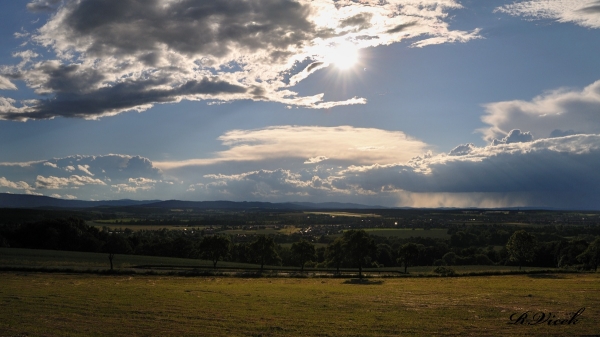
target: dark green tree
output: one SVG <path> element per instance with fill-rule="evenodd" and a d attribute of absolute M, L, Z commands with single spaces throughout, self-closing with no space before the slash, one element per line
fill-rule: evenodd
<path fill-rule="evenodd" d="M 255 241 L 251 243 L 249 248 L 253 254 L 254 260 L 256 263 L 260 264 L 260 272 L 262 272 L 265 264 L 278 264 L 280 260 L 276 250 L 276 246 L 274 241 L 272 237 L 268 237 L 264 235 L 259 235 Z"/>
<path fill-rule="evenodd" d="M 212 235 L 208 236 L 204 236 L 200 244 L 200 248 L 201 256 L 210 260 L 213 262 L 213 268 L 217 269 L 216 268 L 218 261 L 222 260 L 228 256 L 230 249 L 231 242 L 229 236 L 219 235 Z"/>
<path fill-rule="evenodd" d="M 576 258 L 581 262 L 594 269 L 594 271 L 597 271 L 597 268 L 600 263 L 600 238 L 596 238 L 592 243 L 590 243 L 586 250 Z"/>
<path fill-rule="evenodd" d="M 394 260 L 391 246 L 382 243 L 377 245 L 377 256 L 376 258 L 378 265 L 386 267 L 391 267 L 395 265 L 395 261 Z"/>
<path fill-rule="evenodd" d="M 312 260 L 316 258 L 315 249 L 313 244 L 303 239 L 300 240 L 300 241 L 292 244 L 291 249 L 293 255 L 295 260 L 300 264 L 301 268 L 301 272 L 303 272 L 305 263 Z"/>
<path fill-rule="evenodd" d="M 372 258 L 376 256 L 376 246 L 374 240 L 363 230 L 349 230 L 345 232 L 343 237 L 344 241 L 344 250 L 351 263 L 355 266 L 359 268 L 359 277 L 362 278 L 362 268 L 368 265 Z"/>
<path fill-rule="evenodd" d="M 513 234 L 509 239 L 506 247 L 511 261 L 515 261 L 519 263 L 519 271 L 521 269 L 523 262 L 528 262 L 532 261 L 534 257 L 535 245 L 535 237 L 524 230 L 520 230 L 513 233 Z"/>
<path fill-rule="evenodd" d="M 400 247 L 398 254 L 398 263 L 404 265 L 404 272 L 407 273 L 408 266 L 412 266 L 419 255 L 419 249 L 417 244 L 413 243 L 407 243 Z"/>
<path fill-rule="evenodd" d="M 332 243 L 327 246 L 325 254 L 326 261 L 328 266 L 334 266 L 336 269 L 336 271 L 339 275 L 341 265 L 344 261 L 346 256 L 344 250 L 344 242 L 343 238 L 337 238 Z"/>

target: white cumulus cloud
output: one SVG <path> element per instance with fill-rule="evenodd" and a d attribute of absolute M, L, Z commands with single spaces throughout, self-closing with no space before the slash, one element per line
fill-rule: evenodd
<path fill-rule="evenodd" d="M 514 3 L 498 7 L 495 11 L 507 13 L 514 16 L 521 16 L 532 19 L 551 19 L 562 23 L 571 22 L 587 28 L 600 28 L 600 1 L 595 0 L 535 0 L 531 1 L 518 1 Z"/>
<path fill-rule="evenodd" d="M 314 163 L 327 159 L 361 164 L 366 163 L 390 163 L 406 161 L 426 151 L 428 146 L 423 142 L 408 136 L 401 131 L 390 131 L 372 128 L 358 128 L 350 126 L 327 127 L 315 126 L 275 126 L 262 129 L 248 130 L 232 130 L 219 137 L 223 144 L 230 147 L 228 150 L 218 152 L 214 158 L 205 158 L 174 162 L 154 162 L 155 166 L 164 170 L 185 166 L 196 166 L 209 165 L 226 162 L 245 161 L 258 161 L 283 158 L 311 158 L 307 161 Z"/>
<path fill-rule="evenodd" d="M 596 81 L 581 90 L 569 89 L 560 89 L 548 92 L 534 98 L 530 101 L 517 100 L 491 103 L 485 105 L 486 113 L 482 118 L 483 122 L 490 126 L 480 130 L 486 140 L 491 141 L 496 138 L 503 138 L 513 129 L 529 130 L 534 138 L 544 138 L 552 136 L 561 136 L 580 133 L 595 134 L 600 134 L 600 81 Z"/>

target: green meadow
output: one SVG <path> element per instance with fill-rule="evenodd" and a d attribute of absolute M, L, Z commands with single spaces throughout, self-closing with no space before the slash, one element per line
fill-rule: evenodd
<path fill-rule="evenodd" d="M 85 274 L 59 274 L 2 272 L 0 276 L 0 336 L 386 336 L 419 335 L 520 336 L 543 335 L 558 336 L 595 334 L 600 327 L 600 277 L 596 274 L 532 275 L 438 278 L 410 278 L 372 279 L 364 284 L 342 279 L 324 278 L 267 278 L 136 276 L 105 276 Z M 509 324 L 511 313 L 551 313 L 558 319 L 565 319 L 562 325 L 536 324 Z M 574 320 L 576 324 L 567 324 L 573 312 L 585 307 L 584 312 Z"/>

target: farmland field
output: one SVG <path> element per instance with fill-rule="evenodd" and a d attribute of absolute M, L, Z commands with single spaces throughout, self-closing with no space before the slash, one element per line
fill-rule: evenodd
<path fill-rule="evenodd" d="M 368 234 L 372 235 L 388 237 L 408 238 L 413 237 L 425 237 L 445 239 L 449 239 L 451 237 L 447 233 L 447 229 L 442 229 L 438 228 L 425 230 L 421 228 L 417 229 L 408 229 L 403 228 L 399 229 L 393 228 L 368 228 L 364 229 Z"/>
<path fill-rule="evenodd" d="M 361 218 L 374 217 L 378 218 L 382 216 L 377 214 L 371 213 L 367 214 L 363 213 L 341 212 L 342 211 L 332 212 L 306 212 L 306 211 L 303 213 L 307 214 L 322 215 L 345 217 L 356 217 Z"/>
<path fill-rule="evenodd" d="M 158 276 L 112 276 L 0 272 L 0 336 L 229 336 L 365 336 L 444 335 L 498 336 L 511 335 L 577 335 L 597 333 L 600 326 L 600 274 L 531 275 L 443 278 L 419 278 L 383 279 L 366 284 L 356 284 L 339 279 L 321 278 L 263 278 L 253 279 L 208 277 L 194 278 Z M 574 311 L 586 307 L 575 324 L 555 325 L 508 324 L 512 313 L 552 312 L 557 318 L 571 318 Z"/>

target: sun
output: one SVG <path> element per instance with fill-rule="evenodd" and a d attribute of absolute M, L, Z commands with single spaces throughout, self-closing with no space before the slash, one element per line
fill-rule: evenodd
<path fill-rule="evenodd" d="M 342 70 L 346 70 L 350 68 L 355 65 L 358 61 L 359 57 L 358 53 L 358 49 L 354 45 L 350 44 L 341 44 L 343 45 L 338 45 L 330 49 L 327 53 L 326 57 L 329 62 L 334 65 L 338 68 Z"/>

